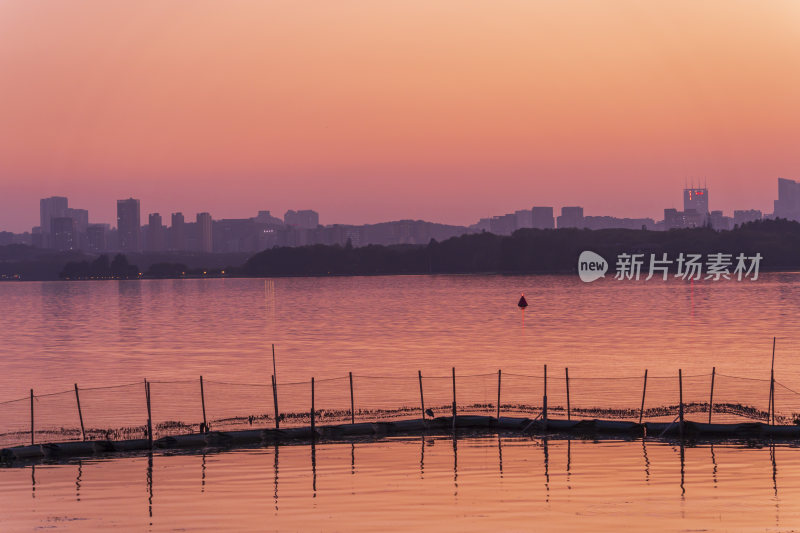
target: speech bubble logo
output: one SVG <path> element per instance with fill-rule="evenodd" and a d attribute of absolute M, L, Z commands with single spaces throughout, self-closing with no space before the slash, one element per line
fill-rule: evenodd
<path fill-rule="evenodd" d="M 604 258 L 592 251 L 583 251 L 580 255 L 578 261 L 578 272 L 581 280 L 588 283 L 604 277 L 608 269 L 608 263 Z"/>

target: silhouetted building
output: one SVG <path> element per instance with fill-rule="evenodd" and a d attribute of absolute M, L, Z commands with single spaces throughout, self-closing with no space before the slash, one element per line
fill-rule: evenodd
<path fill-rule="evenodd" d="M 361 228 L 357 227 L 350 227 L 352 228 L 345 229 L 343 233 L 343 237 L 345 241 L 345 245 L 349 244 L 354 247 L 358 247 L 362 245 L 361 233 Z"/>
<path fill-rule="evenodd" d="M 733 218 L 725 216 L 721 210 L 715 210 L 710 213 L 709 217 L 709 221 L 711 226 L 714 230 L 721 231 L 725 231 L 733 229 Z"/>
<path fill-rule="evenodd" d="M 89 217 L 88 210 L 84 209 L 67 208 L 64 216 L 70 217 L 74 219 L 76 223 L 77 231 L 82 234 L 86 232 L 89 223 L 88 221 Z"/>
<path fill-rule="evenodd" d="M 119 249 L 125 251 L 137 252 L 141 250 L 140 206 L 139 200 L 131 198 L 130 199 L 117 201 L 117 221 L 118 243 Z"/>
<path fill-rule="evenodd" d="M 278 225 L 280 226 L 284 225 L 284 221 L 279 218 L 272 216 L 269 210 L 260 210 L 254 219 L 257 223 L 275 226 Z M 317 219 L 318 222 L 318 216 Z"/>
<path fill-rule="evenodd" d="M 252 252 L 262 249 L 263 235 L 267 225 L 257 222 L 255 217 L 246 219 L 224 219 L 213 221 L 212 227 L 213 241 L 213 248 L 214 252 Z"/>
<path fill-rule="evenodd" d="M 517 218 L 515 214 L 507 214 L 500 216 L 495 216 L 490 219 L 490 232 L 497 235 L 511 235 L 517 228 Z"/>
<path fill-rule="evenodd" d="M 65 217 L 54 217 L 50 219 L 51 227 L 51 232 L 52 247 L 57 250 L 65 251 L 78 249 L 78 238 L 77 223 L 73 218 L 64 216 Z"/>
<path fill-rule="evenodd" d="M 199 242 L 199 249 L 200 251 L 209 253 L 213 251 L 212 224 L 212 218 L 210 214 L 206 212 L 196 214 L 196 220 Z"/>
<path fill-rule="evenodd" d="M 87 228 L 86 232 L 87 244 L 87 249 L 92 252 L 102 252 L 108 249 L 107 237 L 108 225 L 104 224 L 90 224 Z"/>
<path fill-rule="evenodd" d="M 318 213 L 312 210 L 302 210 L 298 211 L 290 210 L 284 214 L 284 223 L 289 226 L 304 229 L 315 229 L 319 224 L 319 217 Z"/>
<path fill-rule="evenodd" d="M 533 217 L 532 210 L 519 210 L 514 213 L 515 217 L 515 221 L 516 229 L 527 228 L 533 228 Z"/>
<path fill-rule="evenodd" d="M 605 229 L 631 229 L 635 230 L 648 229 L 656 229 L 656 222 L 650 218 L 621 218 L 609 216 L 585 216 L 581 227 L 594 230 Z"/>
<path fill-rule="evenodd" d="M 491 227 L 491 218 L 481 218 L 477 223 L 470 226 L 469 229 L 478 232 L 486 232 L 490 231 Z"/>
<path fill-rule="evenodd" d="M 682 228 L 683 226 L 683 214 L 674 208 L 668 208 L 664 210 L 664 229 L 666 230 Z"/>
<path fill-rule="evenodd" d="M 739 225 L 753 221 L 757 221 L 762 219 L 762 212 L 759 210 L 735 210 L 734 212 L 733 221 L 734 225 Z"/>
<path fill-rule="evenodd" d="M 584 216 L 582 207 L 562 207 L 561 214 L 558 218 L 557 222 L 558 224 L 558 228 L 580 228 L 584 227 Z"/>
<path fill-rule="evenodd" d="M 692 210 L 701 215 L 705 215 L 709 213 L 708 188 L 685 188 L 683 194 L 684 213 Z"/>
<path fill-rule="evenodd" d="M 174 251 L 183 251 L 188 249 L 186 239 L 185 219 L 181 212 L 177 212 L 171 214 L 171 226 L 169 231 L 170 241 L 170 249 Z"/>
<path fill-rule="evenodd" d="M 45 198 L 40 200 L 40 224 L 41 232 L 48 235 L 51 231 L 51 219 L 55 217 L 63 217 L 67 216 L 68 203 L 68 199 L 64 197 L 53 197 Z"/>
<path fill-rule="evenodd" d="M 774 201 L 774 217 L 779 218 L 783 218 L 791 220 L 800 221 L 800 183 L 793 180 L 778 178 L 778 199 Z"/>
<path fill-rule="evenodd" d="M 555 229 L 555 224 L 554 211 L 552 207 L 538 207 L 534 206 L 532 209 L 532 227 L 540 229 Z"/>
<path fill-rule="evenodd" d="M 146 232 L 146 244 L 145 249 L 149 251 L 166 251 L 166 229 L 163 225 L 162 218 L 159 213 L 151 213 L 148 218 L 148 224 Z"/>
<path fill-rule="evenodd" d="M 43 248 L 47 246 L 46 238 L 48 236 L 43 233 L 41 227 L 36 226 L 31 229 L 31 245 L 38 248 Z"/>
<path fill-rule="evenodd" d="M 705 226 L 709 221 L 709 213 L 698 212 L 696 209 L 688 209 L 683 211 L 682 215 L 683 217 L 683 228 L 697 228 Z"/>

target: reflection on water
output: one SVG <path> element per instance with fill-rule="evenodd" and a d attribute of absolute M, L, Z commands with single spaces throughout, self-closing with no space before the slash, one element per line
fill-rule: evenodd
<path fill-rule="evenodd" d="M 765 274 L 757 282 L 622 282 L 604 279 L 588 285 L 571 276 L 415 276 L 283 279 L 174 280 L 0 283 L 4 313 L 0 341 L 5 353 L 0 364 L 0 389 L 4 399 L 22 398 L 30 387 L 45 393 L 70 389 L 75 381 L 82 387 L 104 386 L 146 377 L 152 381 L 184 379 L 271 383 L 270 345 L 276 344 L 279 382 L 308 381 L 313 374 L 320 379 L 358 371 L 359 375 L 416 376 L 418 369 L 426 376 L 445 376 L 455 365 L 459 374 L 495 373 L 497 369 L 522 374 L 539 374 L 543 364 L 570 368 L 570 379 L 597 375 L 638 376 L 648 367 L 652 376 L 676 375 L 679 367 L 688 375 L 707 374 L 715 365 L 719 374 L 752 376 L 768 379 L 772 336 L 778 336 L 776 375 L 779 381 L 800 386 L 800 363 L 788 355 L 800 339 L 800 276 L 793 274 Z M 523 329 L 515 300 L 524 291 L 529 303 Z"/>
<path fill-rule="evenodd" d="M 744 529 L 772 524 L 779 528 L 796 526 L 800 511 L 800 458 L 792 448 L 771 445 L 761 448 L 721 445 L 688 447 L 652 442 L 617 441 L 595 442 L 515 437 L 425 437 L 357 443 L 319 443 L 309 446 L 281 446 L 264 449 L 179 455 L 157 455 L 0 469 L 1 531 L 24 531 L 57 523 L 59 528 L 101 531 L 110 527 L 203 530 L 262 530 L 265 523 L 277 529 L 345 529 L 353 531 L 433 529 L 446 531 L 528 529 L 531 524 L 557 531 L 612 529 L 623 514 L 630 529 L 693 530 Z M 786 451 L 781 468 L 777 458 L 780 449 Z M 29 484 L 31 497 L 24 499 L 25 486 Z M 263 459 L 271 454 L 272 469 Z"/>

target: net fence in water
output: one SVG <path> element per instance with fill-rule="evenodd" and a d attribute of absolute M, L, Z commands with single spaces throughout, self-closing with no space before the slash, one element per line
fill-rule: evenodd
<path fill-rule="evenodd" d="M 773 398 L 775 423 L 784 424 L 800 423 L 800 392 L 776 381 L 771 393 L 771 381 L 714 373 L 676 376 L 603 377 L 569 374 L 566 369 L 550 370 L 547 375 L 500 373 L 429 376 L 420 373 L 408 376 L 372 376 L 357 374 L 313 380 L 313 416 L 317 425 L 398 420 L 425 417 L 452 416 L 454 399 L 458 415 L 479 414 L 536 418 L 543 415 L 546 396 L 548 418 L 672 421 L 678 415 L 682 399 L 686 421 L 704 422 L 728 423 L 769 420 Z M 276 408 L 280 427 L 308 426 L 311 422 L 312 386 L 310 381 L 283 383 L 242 383 L 199 379 L 148 382 L 151 426 L 154 438 L 203 431 L 203 426 L 218 431 L 276 427 Z M 82 388 L 0 402 L 0 446 L 75 440 L 115 440 L 148 438 L 148 390 L 143 381 L 103 387 Z"/>

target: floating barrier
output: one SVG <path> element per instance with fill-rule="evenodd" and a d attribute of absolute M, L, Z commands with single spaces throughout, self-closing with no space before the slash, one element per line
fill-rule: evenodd
<path fill-rule="evenodd" d="M 79 457 L 104 456 L 156 450 L 195 450 L 269 446 L 279 444 L 310 444 L 318 441 L 333 442 L 357 437 L 382 438 L 389 436 L 410 436 L 422 434 L 450 434 L 453 428 L 475 434 L 485 433 L 552 436 L 569 435 L 586 438 L 595 438 L 604 436 L 657 439 L 665 437 L 672 441 L 675 435 L 682 434 L 685 438 L 697 440 L 800 440 L 800 426 L 774 425 L 761 423 L 719 424 L 684 422 L 682 430 L 679 423 L 639 423 L 613 420 L 590 420 L 538 419 L 466 415 L 455 417 L 442 417 L 386 422 L 346 424 L 279 429 L 263 429 L 168 436 L 152 441 L 148 439 L 135 439 L 115 441 L 90 441 L 51 443 L 11 447 L 0 450 L 0 463 L 9 465 L 57 461 Z"/>

